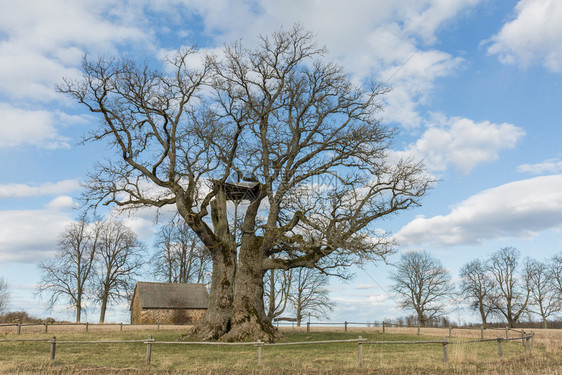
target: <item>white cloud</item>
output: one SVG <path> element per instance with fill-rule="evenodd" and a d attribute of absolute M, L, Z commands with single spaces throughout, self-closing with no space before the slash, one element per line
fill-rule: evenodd
<path fill-rule="evenodd" d="M 507 64 L 517 64 L 525 67 L 531 64 L 538 63 L 555 72 L 562 73 L 562 2 L 558 0 L 520 0 L 515 9 L 515 17 L 504 25 L 499 33 L 490 39 L 491 44 L 488 49 L 488 54 L 497 55 L 501 62 Z"/>
<path fill-rule="evenodd" d="M 78 204 L 74 201 L 72 197 L 66 196 L 59 196 L 54 199 L 48 203 L 46 207 L 51 210 L 58 211 L 73 209 L 74 209 L 78 208 Z"/>
<path fill-rule="evenodd" d="M 69 148 L 69 138 L 64 136 L 59 133 L 61 127 L 72 125 L 84 124 L 86 121 L 85 117 L 70 115 L 64 113 L 57 110 L 53 111 L 43 110 L 18 108 L 6 103 L 0 103 L 0 148 L 11 148 L 23 145 L 29 145 L 48 149 Z"/>
<path fill-rule="evenodd" d="M 367 289 L 371 289 L 375 288 L 375 285 L 373 284 L 357 284 L 355 287 L 355 289 L 360 289 L 358 290 Z"/>
<path fill-rule="evenodd" d="M 218 0 L 211 2 L 200 0 L 179 0 L 169 5 L 168 12 L 174 7 L 177 13 L 178 4 L 183 4 L 187 12 L 195 13 L 203 18 L 206 32 L 214 39 L 216 45 L 241 39 L 245 45 L 252 46 L 260 33 L 266 35 L 278 29 L 281 24 L 289 28 L 295 23 L 299 23 L 316 34 L 319 44 L 327 46 L 332 57 L 337 58 L 358 80 L 373 76 L 382 82 L 388 82 L 394 89 L 387 96 L 384 116 L 385 121 L 400 123 L 410 128 L 420 125 L 420 118 L 417 112 L 417 105 L 428 101 L 436 79 L 452 74 L 463 61 L 447 53 L 433 49 L 420 48 L 420 42 L 426 46 L 436 41 L 435 33 L 445 25 L 456 20 L 466 12 L 479 4 L 483 0 L 408 0 L 397 2 L 381 0 L 359 0 L 350 5 L 344 1 L 330 0 L 320 2 L 312 0 L 290 0 L 279 2 L 260 0 L 251 2 Z M 159 11 L 166 9 L 160 2 Z M 247 27 L 250 19 L 252 27 Z"/>
<path fill-rule="evenodd" d="M 501 150 L 514 148 L 517 142 L 525 133 L 522 129 L 508 123 L 494 124 L 487 121 L 479 122 L 464 118 L 455 117 L 448 119 L 443 116 L 435 115 L 431 124 L 417 141 L 407 147 L 405 151 L 397 153 L 401 156 L 413 155 L 417 159 L 424 159 L 427 167 L 430 171 L 444 171 L 448 165 L 454 165 L 460 172 L 467 174 L 479 164 L 493 162 L 498 158 Z"/>
<path fill-rule="evenodd" d="M 131 41 L 141 42 L 148 48 L 150 36 L 143 27 L 143 18 L 139 17 L 132 19 L 130 15 L 135 14 L 134 7 L 129 7 L 128 1 L 117 3 L 107 0 L 93 2 L 82 0 L 73 1 L 55 0 L 47 2 L 39 0 L 22 0 L 17 2 L 1 0 L 0 4 L 2 9 L 0 16 L 0 34 L 4 36 L 0 41 L 0 93 L 11 97 L 32 99 L 40 101 L 48 101 L 56 98 L 54 87 L 62 78 L 75 76 L 78 72 L 75 67 L 79 64 L 84 53 L 88 52 L 96 54 L 108 52 L 116 53 L 115 45 Z"/>
<path fill-rule="evenodd" d="M 52 255 L 57 247 L 57 236 L 71 220 L 67 214 L 47 209 L 45 210 L 10 210 L 0 211 L 0 262 L 12 262 L 35 263 Z"/>
<path fill-rule="evenodd" d="M 64 180 L 54 183 L 44 183 L 38 186 L 34 186 L 23 184 L 0 184 L 0 199 L 13 198 L 17 198 L 36 197 L 46 195 L 56 195 L 69 193 L 77 190 L 81 187 L 79 181 L 75 180 Z"/>
<path fill-rule="evenodd" d="M 562 172 L 562 160 L 555 158 L 551 158 L 553 159 L 548 159 L 542 162 L 534 164 L 522 164 L 517 167 L 517 171 L 523 173 L 539 174 L 552 173 L 558 173 Z"/>
<path fill-rule="evenodd" d="M 517 181 L 484 191 L 471 197 L 452 208 L 450 213 L 429 218 L 418 217 L 406 225 L 395 235 L 401 246 L 417 247 L 430 246 L 441 247 L 459 245 L 480 245 L 484 240 L 510 237 L 529 238 L 541 231 L 562 228 L 562 175 L 552 175 Z"/>
<path fill-rule="evenodd" d="M 41 110 L 25 110 L 13 107 L 7 104 L 0 103 L 0 148 L 6 148 L 15 147 L 24 144 L 53 149 L 62 147 L 67 148 L 69 139 L 60 135 L 55 126 L 56 122 L 56 115 L 52 112 Z"/>

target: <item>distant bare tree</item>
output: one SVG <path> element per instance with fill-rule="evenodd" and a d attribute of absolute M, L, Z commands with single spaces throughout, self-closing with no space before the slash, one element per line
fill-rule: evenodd
<path fill-rule="evenodd" d="M 80 322 L 87 285 L 91 280 L 93 273 L 95 258 L 99 246 L 102 227 L 99 223 L 89 224 L 84 216 L 77 221 L 67 226 L 59 236 L 58 249 L 54 257 L 39 264 L 42 276 L 38 289 L 39 294 L 49 294 L 49 304 L 52 308 L 61 297 L 67 299 L 68 303 L 76 309 L 76 322 Z"/>
<path fill-rule="evenodd" d="M 297 326 L 300 326 L 303 318 L 308 315 L 318 318 L 323 318 L 328 313 L 332 311 L 334 306 L 330 300 L 327 287 L 328 283 L 328 276 L 316 269 L 306 268 L 297 268 L 293 270 L 293 278 L 291 291 L 289 295 L 289 299 L 296 314 Z"/>
<path fill-rule="evenodd" d="M 152 262 L 154 275 L 157 279 L 161 279 L 171 283 L 208 283 L 211 270 L 211 253 L 206 249 L 197 236 L 188 226 L 183 219 L 176 219 L 161 228 L 157 235 L 155 246 L 156 250 Z"/>
<path fill-rule="evenodd" d="M 552 258 L 550 262 L 550 269 L 549 273 L 556 288 L 557 288 L 560 298 L 562 298 L 562 252 Z"/>
<path fill-rule="evenodd" d="M 264 304 L 266 307 L 266 316 L 272 321 L 283 314 L 289 305 L 289 298 L 292 288 L 293 274 L 294 270 L 291 269 L 287 270 L 277 270 L 273 269 L 266 272 L 264 279 Z"/>
<path fill-rule="evenodd" d="M 416 312 L 418 323 L 423 326 L 430 320 L 437 316 L 445 310 L 445 298 L 451 294 L 450 273 L 442 266 L 441 262 L 426 251 L 418 251 L 416 252 L 407 252 L 402 254 L 400 260 L 391 275 L 391 279 L 394 281 L 393 290 L 402 297 L 401 307 L 412 309 Z"/>
<path fill-rule="evenodd" d="M 95 265 L 95 273 L 96 275 L 94 287 L 97 292 L 97 300 L 100 304 L 100 323 L 104 323 L 107 308 L 109 303 L 114 302 L 129 297 L 135 286 L 135 277 L 140 268 L 143 264 L 142 254 L 145 249 L 143 245 L 137 238 L 133 231 L 118 221 L 105 221 L 100 224 L 102 228 L 99 243 L 97 258 Z"/>
<path fill-rule="evenodd" d="M 527 269 L 520 273 L 518 266 L 520 254 L 519 250 L 512 247 L 504 247 L 492 255 L 488 268 L 494 280 L 494 286 L 492 302 L 495 311 L 506 319 L 508 325 L 511 329 L 521 316 L 526 310 L 530 294 L 529 284 L 530 280 L 530 276 Z"/>
<path fill-rule="evenodd" d="M 550 316 L 562 310 L 562 300 L 560 296 L 560 292 L 556 285 L 555 277 L 553 277 L 547 264 L 533 259 L 527 259 L 525 264 L 526 272 L 529 276 L 529 288 L 530 292 L 529 311 L 533 312 L 541 317 L 543 323 L 543 327 L 547 329 L 547 321 Z"/>
<path fill-rule="evenodd" d="M 486 328 L 487 322 L 487 318 L 492 311 L 491 296 L 494 286 L 492 278 L 487 269 L 486 265 L 481 260 L 477 259 L 466 264 L 461 268 L 460 273 L 461 282 L 460 283 L 460 291 L 463 299 L 469 302 L 471 307 L 480 313 L 483 327 Z"/>
<path fill-rule="evenodd" d="M 2 278 L 0 278 L 0 314 L 3 314 L 7 309 L 8 301 L 9 297 L 8 288 L 8 283 Z"/>

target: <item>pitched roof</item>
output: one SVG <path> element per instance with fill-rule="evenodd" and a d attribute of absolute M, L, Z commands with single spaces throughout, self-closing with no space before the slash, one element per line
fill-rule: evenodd
<path fill-rule="evenodd" d="M 145 282 L 137 282 L 135 292 L 139 297 L 141 308 L 177 308 L 184 309 L 188 308 L 197 309 L 206 309 L 208 306 L 208 295 L 207 290 L 204 284 L 167 283 Z"/>

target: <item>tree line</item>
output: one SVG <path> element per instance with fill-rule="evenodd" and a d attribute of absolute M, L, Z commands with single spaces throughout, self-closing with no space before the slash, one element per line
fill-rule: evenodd
<path fill-rule="evenodd" d="M 460 270 L 458 286 L 452 284 L 450 272 L 444 268 L 439 260 L 426 251 L 408 252 L 402 254 L 392 274 L 393 289 L 400 297 L 401 307 L 415 312 L 416 322 L 423 326 L 438 321 L 452 303 L 467 303 L 474 312 L 478 313 L 483 327 L 487 326 L 490 318 L 498 318 L 504 321 L 512 328 L 524 317 L 530 320 L 533 315 L 539 317 L 545 329 L 549 320 L 562 311 L 562 253 L 543 262 L 530 258 L 521 259 L 519 250 L 512 247 L 504 247 L 494 253 L 487 259 L 476 259 L 464 264 Z"/>

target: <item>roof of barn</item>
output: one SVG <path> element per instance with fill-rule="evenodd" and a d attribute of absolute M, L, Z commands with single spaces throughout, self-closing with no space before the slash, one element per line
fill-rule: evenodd
<path fill-rule="evenodd" d="M 141 308 L 179 309 L 207 309 L 208 305 L 208 294 L 205 284 L 169 283 L 142 282 L 137 282 L 134 294 L 138 295 Z"/>

